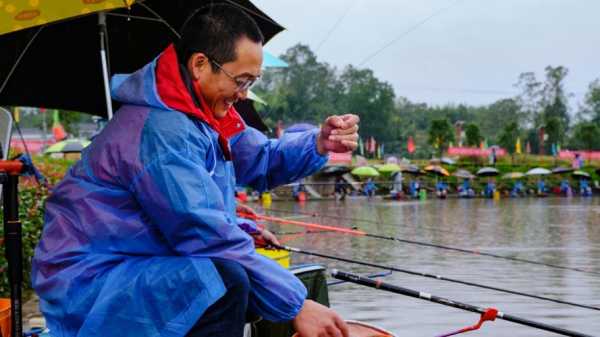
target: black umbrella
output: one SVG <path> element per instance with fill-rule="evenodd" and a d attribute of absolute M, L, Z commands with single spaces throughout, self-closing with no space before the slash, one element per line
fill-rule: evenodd
<path fill-rule="evenodd" d="M 341 175 L 347 173 L 351 171 L 350 167 L 341 165 L 331 165 L 323 168 L 319 173 L 326 175 Z"/>
<path fill-rule="evenodd" d="M 401 172 L 410 174 L 419 175 L 425 173 L 419 169 L 420 168 L 414 165 L 409 165 L 407 166 L 402 166 L 401 168 Z"/>
<path fill-rule="evenodd" d="M 0 36 L 0 49 L 2 53 L 0 60 L 0 106 L 31 106 L 78 111 L 106 117 L 107 113 L 103 74 L 100 56 L 101 43 L 98 12 L 6 34 Z M 133 72 L 153 59 L 172 42 L 178 39 L 177 31 L 194 10 L 208 3 L 225 2 L 243 9 L 255 19 L 267 41 L 284 28 L 261 11 L 248 0 L 146 0 L 135 2 L 129 10 L 125 8 L 105 12 L 105 33 L 108 58 L 109 74 Z M 248 109 L 241 108 L 241 114 L 246 118 Z M 113 101 L 113 110 L 119 105 Z M 22 52 L 27 49 L 20 59 Z"/>
<path fill-rule="evenodd" d="M 493 176 L 497 176 L 499 173 L 500 172 L 496 169 L 492 167 L 485 167 L 480 169 L 476 172 L 477 177 L 478 176 L 485 177 Z"/>
<path fill-rule="evenodd" d="M 569 167 L 556 167 L 551 170 L 552 174 L 560 174 L 569 173 L 574 171 L 574 169 Z"/>
<path fill-rule="evenodd" d="M 591 178 L 590 174 L 584 171 L 579 170 L 572 172 L 572 176 L 577 179 L 589 179 Z"/>

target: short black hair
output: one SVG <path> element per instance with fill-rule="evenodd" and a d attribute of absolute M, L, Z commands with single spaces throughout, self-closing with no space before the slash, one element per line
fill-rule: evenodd
<path fill-rule="evenodd" d="M 236 43 L 240 38 L 245 37 L 256 43 L 263 43 L 264 38 L 258 26 L 252 17 L 242 10 L 229 4 L 220 3 L 218 4 L 211 4 L 200 8 L 190 15 L 181 29 L 181 38 L 176 44 L 176 50 L 180 64 L 185 64 L 189 59 L 193 53 L 202 52 L 213 61 L 222 64 L 236 60 L 237 56 L 235 51 Z M 211 62 L 211 66 L 214 72 L 219 69 Z"/>

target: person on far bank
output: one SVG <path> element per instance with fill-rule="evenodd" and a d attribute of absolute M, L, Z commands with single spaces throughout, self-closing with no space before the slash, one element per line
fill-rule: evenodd
<path fill-rule="evenodd" d="M 278 243 L 273 234 L 255 227 L 251 222 L 238 223 L 234 193 L 236 182 L 263 191 L 315 173 L 328 161 L 327 152 L 352 152 L 357 146 L 359 117 L 351 114 L 326 118 L 320 129 L 287 135 L 273 141 L 244 123 L 232 104 L 247 97 L 249 87 L 261 76 L 263 37 L 254 20 L 236 6 L 215 3 L 194 12 L 182 29 L 182 38 L 174 45 L 170 45 L 154 60 L 133 74 L 115 76 L 112 80 L 112 97 L 123 105 L 47 199 L 44 230 L 33 259 L 32 284 L 40 299 L 40 306 L 53 337 L 97 336 L 242 337 L 247 313 L 273 321 L 290 321 L 301 337 L 348 337 L 348 328 L 339 315 L 329 308 L 307 299 L 307 289 L 292 273 L 255 251 L 253 236 L 266 242 Z"/>

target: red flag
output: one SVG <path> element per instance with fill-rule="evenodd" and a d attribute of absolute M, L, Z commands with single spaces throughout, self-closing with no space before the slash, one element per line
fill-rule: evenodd
<path fill-rule="evenodd" d="M 415 146 L 412 136 L 409 136 L 408 140 L 407 149 L 410 154 L 414 153 L 416 149 Z"/>

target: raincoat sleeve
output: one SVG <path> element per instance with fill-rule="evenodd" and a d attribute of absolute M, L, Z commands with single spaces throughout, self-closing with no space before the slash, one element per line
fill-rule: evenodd
<path fill-rule="evenodd" d="M 194 257 L 223 258 L 239 262 L 247 271 L 251 284 L 250 309 L 265 318 L 274 321 L 292 320 L 301 309 L 306 295 L 306 289 L 296 277 L 273 261 L 256 253 L 253 241 L 249 235 L 239 228 L 236 216 L 225 211 L 224 197 L 219 187 L 211 177 L 205 167 L 204 159 L 207 149 L 206 144 L 188 144 L 165 149 L 158 145 L 159 151 L 153 153 L 161 153 L 145 164 L 130 188 L 142 208 L 175 255 Z M 163 143 L 169 140 L 158 140 Z"/>
<path fill-rule="evenodd" d="M 316 141 L 319 129 L 298 133 L 286 133 L 279 139 L 269 139 L 259 131 L 248 126 L 243 132 L 231 140 L 231 145 L 238 184 L 250 186 L 259 191 L 264 191 L 283 184 L 289 183 L 310 175 L 317 171 L 325 165 L 328 159 L 328 155 L 321 155 L 317 152 Z"/>

